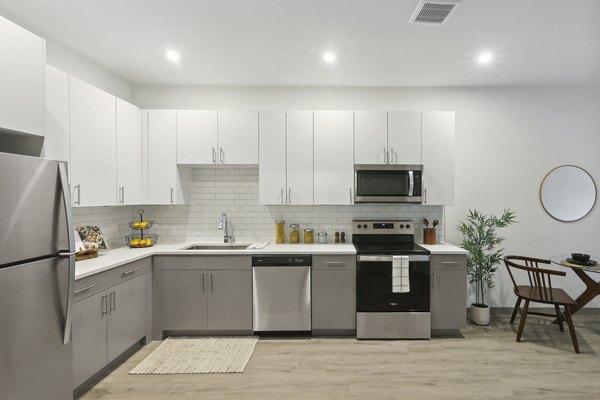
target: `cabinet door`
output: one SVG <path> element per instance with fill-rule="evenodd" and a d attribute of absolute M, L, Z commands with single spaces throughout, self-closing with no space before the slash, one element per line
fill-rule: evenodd
<path fill-rule="evenodd" d="M 211 270 L 204 273 L 208 275 L 208 330 L 252 330 L 252 272 L 249 270 Z"/>
<path fill-rule="evenodd" d="M 388 113 L 388 124 L 389 164 L 421 164 L 422 158 L 421 139 L 421 113 L 408 111 L 393 111 Z"/>
<path fill-rule="evenodd" d="M 141 276 L 118 285 L 109 290 L 109 308 L 108 331 L 108 362 L 110 362 L 146 335 L 146 276 Z"/>
<path fill-rule="evenodd" d="M 312 325 L 313 330 L 356 330 L 356 306 L 355 271 L 351 270 L 313 270 L 312 275 Z"/>
<path fill-rule="evenodd" d="M 454 149 L 455 123 L 455 112 L 435 111 L 437 112 L 422 112 L 423 168 L 423 184 L 424 188 L 423 199 L 423 204 L 436 205 L 452 205 L 454 202 L 454 159 L 455 153 Z"/>
<path fill-rule="evenodd" d="M 163 330 L 207 330 L 207 302 L 206 287 L 208 278 L 204 272 L 199 270 L 167 270 L 162 272 L 162 308 Z"/>
<path fill-rule="evenodd" d="M 254 111 L 218 111 L 218 141 L 219 147 L 217 157 L 220 163 L 225 164 L 258 164 L 258 112 Z"/>
<path fill-rule="evenodd" d="M 354 159 L 355 164 L 386 164 L 388 161 L 388 113 L 384 111 L 356 111 L 354 114 Z"/>
<path fill-rule="evenodd" d="M 116 185 L 116 114 L 115 97 L 85 82 L 70 76 L 69 80 L 70 102 L 70 125 L 72 189 L 74 193 L 72 199 L 75 206 L 104 206 L 117 204 Z"/>
<path fill-rule="evenodd" d="M 73 387 L 76 388 L 92 376 L 107 364 L 107 329 L 108 311 L 107 292 L 102 292 L 80 301 L 73 304 L 72 334 L 73 352 Z"/>
<path fill-rule="evenodd" d="M 314 203 L 313 192 L 313 111 L 292 111 L 287 113 L 287 144 L 286 148 L 287 168 L 287 203 L 295 205 L 311 205 Z"/>
<path fill-rule="evenodd" d="M 177 175 L 176 144 L 176 110 L 148 110 L 148 202 L 151 204 L 172 204 L 176 203 Z"/>
<path fill-rule="evenodd" d="M 283 111 L 261 111 L 259 115 L 260 126 L 259 133 L 259 204 L 264 204 L 269 205 L 286 203 L 286 113 Z"/>
<path fill-rule="evenodd" d="M 460 329 L 466 327 L 466 256 L 431 256 L 431 329 Z"/>
<path fill-rule="evenodd" d="M 45 83 L 45 41 L 10 21 L 0 16 L 0 67 L 0 128 L 42 136 L 44 135 L 45 103 L 44 95 Z"/>
<path fill-rule="evenodd" d="M 217 137 L 218 133 L 217 126 L 217 111 L 203 110 L 177 110 L 177 164 L 215 164 L 217 160 Z"/>
<path fill-rule="evenodd" d="M 138 204 L 142 203 L 142 142 L 141 111 L 138 107 L 117 98 L 116 103 L 117 158 L 117 188 L 118 204 L 125 205 Z"/>
<path fill-rule="evenodd" d="M 354 171 L 353 148 L 353 111 L 315 111 L 314 116 L 314 204 L 353 204 L 353 179 Z"/>
<path fill-rule="evenodd" d="M 48 65 L 46 68 L 46 131 L 43 148 L 44 149 L 43 156 L 51 159 L 69 162 L 70 158 L 69 153 L 70 148 L 69 127 L 69 87 L 68 74 L 53 67 Z"/>

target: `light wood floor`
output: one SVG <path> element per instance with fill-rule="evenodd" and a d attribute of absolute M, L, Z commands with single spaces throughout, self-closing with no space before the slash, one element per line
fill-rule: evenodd
<path fill-rule="evenodd" d="M 161 343 L 153 342 L 143 348 L 85 395 L 83 399 L 139 399 L 143 400 L 166 399 L 287 399 L 417 399 L 421 400 L 440 399 L 600 399 L 600 316 L 583 316 L 574 318 L 582 353 L 578 355 L 574 353 L 568 332 L 561 333 L 556 326 L 535 318 L 528 319 L 522 343 L 515 343 L 515 326 L 511 327 L 505 317 L 497 317 L 489 327 L 470 326 L 462 331 L 463 338 L 436 338 L 430 341 L 358 341 L 354 339 L 261 339 L 243 374 L 230 374 L 149 376 L 127 375 L 129 371 Z"/>

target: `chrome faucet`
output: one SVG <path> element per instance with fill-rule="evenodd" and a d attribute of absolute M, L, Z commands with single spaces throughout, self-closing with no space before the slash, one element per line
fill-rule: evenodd
<path fill-rule="evenodd" d="M 229 229 L 229 223 L 228 218 L 226 213 L 222 213 L 221 216 L 221 220 L 218 226 L 218 229 L 223 230 L 224 230 L 224 243 L 232 243 L 233 241 L 233 235 L 230 234 Z"/>

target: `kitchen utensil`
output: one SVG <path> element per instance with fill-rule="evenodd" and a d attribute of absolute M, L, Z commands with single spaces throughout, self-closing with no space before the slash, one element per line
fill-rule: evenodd
<path fill-rule="evenodd" d="M 427 218 L 424 218 L 423 220 L 423 224 L 424 224 L 426 228 L 429 228 L 429 222 Z"/>
<path fill-rule="evenodd" d="M 590 259 L 590 255 L 589 254 L 577 253 L 571 253 L 571 255 L 572 259 L 580 263 L 585 263 Z"/>
<path fill-rule="evenodd" d="M 433 228 L 434 228 L 439 224 L 439 220 L 435 219 L 433 222 Z"/>

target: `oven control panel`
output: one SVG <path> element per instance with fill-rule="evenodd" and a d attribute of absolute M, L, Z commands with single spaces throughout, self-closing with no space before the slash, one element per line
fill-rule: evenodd
<path fill-rule="evenodd" d="M 353 234 L 388 234 L 386 235 L 395 234 L 409 234 L 414 235 L 414 220 L 353 220 Z"/>

